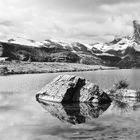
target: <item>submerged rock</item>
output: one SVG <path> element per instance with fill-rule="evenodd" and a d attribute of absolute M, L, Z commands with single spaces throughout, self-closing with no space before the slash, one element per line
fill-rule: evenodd
<path fill-rule="evenodd" d="M 94 118 L 98 118 L 103 112 L 107 110 L 107 109 L 110 105 L 110 103 L 102 105 L 101 105 L 94 103 L 72 103 L 68 104 L 62 103 L 51 102 L 47 101 L 43 102 L 39 100 L 38 101 L 44 109 L 48 111 L 52 116 L 56 117 L 60 120 L 64 122 L 67 122 L 73 124 L 78 124 L 85 123 L 85 122 Z"/>
<path fill-rule="evenodd" d="M 63 102 L 67 103 L 74 102 L 94 102 L 103 103 L 107 103 L 111 102 L 111 100 L 107 94 L 99 88 L 99 86 L 84 79 L 84 78 L 72 75 L 60 75 L 51 82 L 48 84 L 40 91 L 38 93 L 36 96 L 38 98 L 44 100 L 58 102 Z"/>

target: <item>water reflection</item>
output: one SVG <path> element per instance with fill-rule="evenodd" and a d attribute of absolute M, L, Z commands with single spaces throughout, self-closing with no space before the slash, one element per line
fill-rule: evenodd
<path fill-rule="evenodd" d="M 112 103 L 112 108 L 111 106 L 112 109 L 113 110 L 111 111 L 116 110 L 116 112 L 118 112 L 122 114 L 123 113 L 128 113 L 132 111 L 138 111 L 140 108 L 140 99 L 138 98 L 116 98 L 118 99 L 114 99 Z"/>
<path fill-rule="evenodd" d="M 79 124 L 84 123 L 88 120 L 91 120 L 93 118 L 98 118 L 103 112 L 107 110 L 107 109 L 110 105 L 111 104 L 98 105 L 100 104 L 90 103 L 73 103 L 69 104 L 59 103 L 43 101 L 37 100 L 45 110 L 47 110 L 51 115 L 56 117 L 60 120 L 64 122 L 68 122 L 72 124 Z"/>

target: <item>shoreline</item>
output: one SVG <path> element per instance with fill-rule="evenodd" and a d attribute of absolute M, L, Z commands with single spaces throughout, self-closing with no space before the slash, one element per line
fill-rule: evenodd
<path fill-rule="evenodd" d="M 47 73 L 51 73 L 68 72 L 76 72 L 89 71 L 106 70 L 119 69 L 115 67 L 110 67 L 99 65 L 89 65 L 74 63 L 69 63 L 51 62 L 25 62 L 21 61 L 15 62 L 6 61 L 4 62 L 0 62 L 0 75 L 6 75 L 23 74 L 32 74 Z"/>

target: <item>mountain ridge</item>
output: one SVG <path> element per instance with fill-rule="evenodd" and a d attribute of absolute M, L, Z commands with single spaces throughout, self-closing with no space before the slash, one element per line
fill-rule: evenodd
<path fill-rule="evenodd" d="M 134 32 L 132 36 L 116 37 L 115 37 L 113 41 L 105 43 L 84 44 L 79 42 L 75 42 L 69 43 L 65 42 L 46 39 L 45 41 L 37 41 L 26 38 L 19 37 L 15 38 L 8 39 L 7 41 L 1 41 L 0 44 L 0 57 L 7 57 L 11 60 L 29 61 L 46 62 L 62 62 L 77 63 L 81 63 L 93 65 L 96 64 L 100 65 L 115 66 L 123 68 L 123 67 L 126 68 L 139 67 L 140 53 L 140 25 L 138 21 L 133 21 Z M 134 66 L 133 60 L 134 61 L 135 61 L 136 59 L 137 61 Z M 127 63 L 129 63 L 129 67 L 128 65 Z"/>

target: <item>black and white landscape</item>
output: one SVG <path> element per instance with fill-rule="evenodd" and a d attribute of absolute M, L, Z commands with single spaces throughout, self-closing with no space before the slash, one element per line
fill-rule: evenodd
<path fill-rule="evenodd" d="M 140 85 L 140 17 L 140 2 L 136 0 L 58 0 L 0 0 L 0 140 L 71 140 L 136 140 L 140 140 Z"/>
<path fill-rule="evenodd" d="M 112 41 L 104 43 L 99 42 L 91 44 L 85 44 L 78 42 L 73 42 L 71 43 L 55 41 L 53 40 L 37 41 L 20 37 L 13 38 L 9 39 L 6 41 L 1 41 L 0 44 L 0 51 L 1 58 L 0 56 L 1 63 L 7 70 L 6 72 L 11 74 L 18 73 L 31 73 L 54 72 L 58 70 L 53 69 L 55 68 L 51 68 L 52 63 L 46 63 L 43 62 L 54 62 L 73 63 L 91 65 L 98 65 L 103 66 L 102 69 L 104 69 L 104 66 L 122 68 L 128 69 L 133 68 L 139 68 L 140 66 L 139 60 L 140 60 L 140 24 L 138 21 L 134 20 L 133 23 L 133 31 L 132 35 L 128 35 L 123 37 L 119 36 L 114 38 Z M 66 70 L 67 71 L 76 71 L 93 70 L 97 68 L 93 66 L 92 66 L 86 69 L 82 69 L 83 65 L 79 68 L 80 65 L 77 65 L 76 69 L 73 69 L 73 65 L 71 63 L 72 66 Z M 47 65 L 48 64 L 48 69 L 49 69 L 49 66 L 51 70 L 47 70 L 45 70 L 45 64 Z M 33 67 L 34 67 L 32 62 L 34 62 L 36 66 L 37 70 L 33 69 Z M 21 65 L 14 63 L 12 63 L 16 61 L 21 62 Z M 65 70 L 62 68 L 66 66 L 62 66 L 59 71 L 65 71 Z M 20 66 L 21 70 L 14 68 Z M 37 68 L 40 67 L 37 65 L 41 65 L 42 69 Z M 57 63 L 55 67 L 59 67 Z M 10 63 L 5 63 L 7 62 L 4 60 L 6 60 Z M 35 62 L 42 62 L 36 64 Z M 2 74 L 3 70 L 1 70 Z"/>

